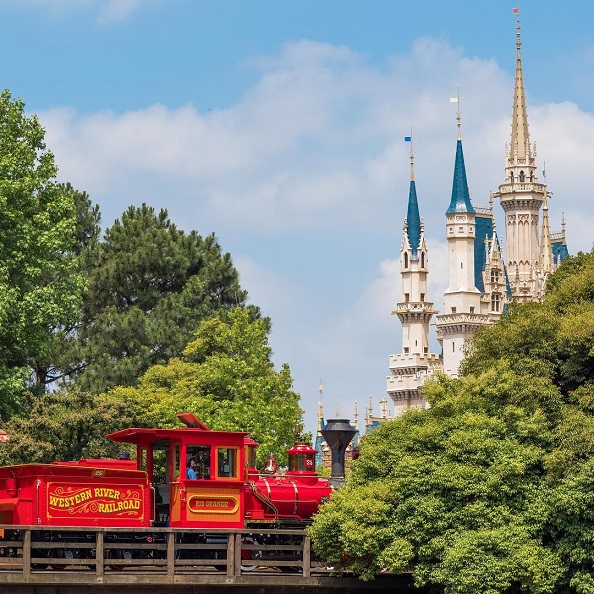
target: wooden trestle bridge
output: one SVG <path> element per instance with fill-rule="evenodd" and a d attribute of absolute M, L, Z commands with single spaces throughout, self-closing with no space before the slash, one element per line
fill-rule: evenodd
<path fill-rule="evenodd" d="M 209 530 L 206 542 L 185 544 L 181 536 L 182 530 L 167 528 L 135 529 L 136 542 L 122 542 L 121 537 L 131 529 L 84 528 L 85 542 L 80 541 L 81 528 L 59 528 L 29 526 L 20 527 L 13 540 L 0 540 L 0 594 L 112 594 L 129 591 L 134 594 L 188 594 L 213 594 L 213 590 L 228 592 L 257 593 L 274 590 L 275 594 L 320 593 L 410 592 L 410 576 L 383 576 L 372 582 L 362 582 L 353 576 L 335 576 L 331 569 L 320 564 L 312 555 L 310 539 L 303 530 L 283 530 L 281 539 L 276 538 L 274 544 L 263 544 L 271 534 L 278 536 L 279 531 L 261 530 Z M 14 527 L 0 525 L 9 536 Z M 60 532 L 61 540 L 50 540 L 55 532 Z"/>

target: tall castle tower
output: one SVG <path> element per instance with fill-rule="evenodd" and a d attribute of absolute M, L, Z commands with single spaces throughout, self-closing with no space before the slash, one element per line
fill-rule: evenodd
<path fill-rule="evenodd" d="M 476 286 L 475 263 L 475 250 L 477 219 L 476 212 L 471 203 L 468 187 L 461 137 L 460 97 L 457 97 L 458 109 L 457 122 L 458 132 L 452 191 L 450 205 L 446 212 L 446 233 L 448 245 L 448 253 L 449 285 L 444 296 L 444 313 L 437 316 L 437 337 L 443 349 L 443 370 L 447 375 L 456 376 L 464 355 L 464 344 L 474 333 L 478 327 L 491 324 L 489 316 L 482 312 L 481 292 Z"/>
<path fill-rule="evenodd" d="M 541 299 L 544 288 L 544 281 L 552 269 L 543 259 L 541 251 L 539 217 L 540 210 L 547 197 L 546 183 L 539 183 L 537 175 L 536 152 L 536 145 L 530 142 L 522 68 L 520 23 L 518 19 L 516 38 L 517 53 L 511 136 L 511 142 L 506 148 L 505 182 L 501 185 L 495 196 L 499 199 L 505 214 L 506 234 L 506 264 L 512 300 L 521 302 L 534 301 Z M 550 242 L 550 230 L 543 228 L 544 249 L 548 251 Z M 543 264 L 549 268 L 545 273 L 542 268 Z"/>
<path fill-rule="evenodd" d="M 561 232 L 550 232 L 548 205 L 550 196 L 543 170 L 543 184 L 537 180 L 536 146 L 530 142 L 522 68 L 520 26 L 519 20 L 516 25 L 516 67 L 510 144 L 506 146 L 505 181 L 490 198 L 488 207 L 473 206 L 468 188 L 461 136 L 460 96 L 452 100 L 458 103 L 457 125 L 458 131 L 451 200 L 446 213 L 446 229 L 449 269 L 449 285 L 444 296 L 444 312 L 436 317 L 437 338 L 442 346 L 442 356 L 429 354 L 428 330 L 431 317 L 436 313 L 432 304 L 425 301 L 428 275 L 427 254 L 423 225 L 420 219 L 414 178 L 412 143 L 411 148 L 411 182 L 400 257 L 403 299 L 392 313 L 397 314 L 402 324 L 402 354 L 389 356 L 390 374 L 387 383 L 387 391 L 395 403 L 395 417 L 409 407 L 427 407 L 419 389 L 428 376 L 439 370 L 456 378 L 464 355 L 464 346 L 479 328 L 497 322 L 507 302 L 539 301 L 543 298 L 547 278 L 568 255 L 564 217 Z M 496 231 L 493 210 L 493 198 L 499 198 L 505 217 L 505 257 Z M 540 208 L 543 212 L 541 226 L 539 222 Z"/>
<path fill-rule="evenodd" d="M 424 234 L 424 225 L 420 217 L 414 175 L 414 161 L 413 140 L 412 135 L 404 140 L 410 141 L 410 182 L 407 213 L 403 226 L 403 234 L 400 252 L 400 259 L 402 290 L 402 297 L 392 314 L 397 315 L 402 325 L 402 349 L 400 354 L 390 356 L 389 361 L 390 375 L 387 379 L 387 391 L 394 403 L 394 413 L 397 417 L 406 409 L 425 406 L 425 402 L 419 393 L 419 387 L 434 370 L 441 367 L 440 355 L 430 353 L 429 338 L 429 324 L 432 316 L 438 312 L 433 309 L 433 303 L 427 300 L 428 252 Z"/>

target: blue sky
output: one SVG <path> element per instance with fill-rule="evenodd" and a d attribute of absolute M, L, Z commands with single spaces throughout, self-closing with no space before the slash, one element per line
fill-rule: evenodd
<path fill-rule="evenodd" d="M 408 188 L 408 159 L 403 137 L 414 126 L 417 190 L 429 241 L 430 297 L 440 309 L 446 284 L 444 214 L 449 202 L 456 137 L 454 107 L 447 100 L 461 87 L 465 159 L 473 203 L 483 206 L 503 179 L 504 144 L 509 138 L 515 58 L 515 3 L 483 0 L 396 2 L 392 0 L 284 0 L 0 0 L 1 84 L 25 100 L 28 110 L 39 114 L 60 169 L 59 180 L 70 181 L 100 205 L 106 227 L 130 204 L 146 203 L 168 209 L 172 220 L 184 229 L 217 234 L 224 250 L 230 251 L 254 302 L 274 321 L 271 341 L 277 364 L 288 361 L 306 412 L 307 428 L 314 429 L 318 383 L 323 379 L 325 416 L 350 416 L 356 400 L 362 413 L 371 395 L 377 412 L 384 392 L 389 354 L 400 351 L 400 324 L 390 313 L 400 298 L 398 259 Z M 591 249 L 594 220 L 590 197 L 594 183 L 594 35 L 591 30 L 593 7 L 577 1 L 524 0 L 521 4 L 524 71 L 532 140 L 537 143 L 540 169 L 546 163 L 553 231 L 558 229 L 562 210 L 566 213 L 570 252 Z"/>

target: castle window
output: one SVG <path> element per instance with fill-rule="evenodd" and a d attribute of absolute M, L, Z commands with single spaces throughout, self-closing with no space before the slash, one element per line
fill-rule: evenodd
<path fill-rule="evenodd" d="M 408 254 L 406 251 L 404 254 L 404 268 L 407 269 L 408 269 L 409 266 L 408 261 Z"/>
<path fill-rule="evenodd" d="M 512 172 L 510 172 L 510 181 L 513 185 L 514 181 L 514 173 Z"/>
<path fill-rule="evenodd" d="M 405 293 L 404 295 L 405 303 L 408 303 L 409 301 L 409 293 Z"/>
<path fill-rule="evenodd" d="M 533 181 L 534 176 L 532 171 L 531 170 L 529 178 L 530 182 L 534 182 Z"/>
<path fill-rule="evenodd" d="M 421 252 L 421 268 L 425 268 L 425 253 L 423 252 Z"/>
<path fill-rule="evenodd" d="M 409 354 L 409 347 L 404 347 L 404 354 Z"/>
<path fill-rule="evenodd" d="M 500 310 L 500 306 L 501 298 L 500 294 L 496 293 L 493 293 L 491 297 L 491 307 L 492 311 L 499 312 Z"/>
<path fill-rule="evenodd" d="M 491 283 L 495 284 L 499 282 L 499 271 L 495 269 L 492 269 L 491 272 Z"/>
<path fill-rule="evenodd" d="M 452 352 L 455 352 L 455 343 L 453 340 L 452 345 Z"/>
<path fill-rule="evenodd" d="M 475 310 L 474 306 L 471 306 L 470 308 L 470 312 L 472 315 L 475 311 Z"/>
<path fill-rule="evenodd" d="M 423 349 L 424 354 L 428 354 L 429 348 L 428 346 L 424 346 Z"/>
<path fill-rule="evenodd" d="M 456 307 L 451 307 L 451 313 L 454 314 L 456 313 Z"/>
<path fill-rule="evenodd" d="M 420 295 L 420 301 L 423 302 L 425 301 L 425 295 L 426 294 L 422 293 Z"/>
<path fill-rule="evenodd" d="M 525 174 L 523 170 L 521 170 L 519 176 L 520 182 L 524 182 L 525 180 Z"/>

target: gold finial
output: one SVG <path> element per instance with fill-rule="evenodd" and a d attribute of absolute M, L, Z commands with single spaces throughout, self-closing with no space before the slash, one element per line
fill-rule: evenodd
<path fill-rule="evenodd" d="M 413 137 L 413 130 L 411 125 L 410 134 L 410 165 L 411 169 L 410 176 L 410 181 L 414 181 L 414 158 Z"/>
<path fill-rule="evenodd" d="M 543 210 L 548 210 L 548 200 L 551 196 L 552 198 L 552 193 L 548 192 L 546 186 L 546 162 L 543 162 L 543 187 L 544 185 L 543 193 L 544 197 Z"/>
<path fill-rule="evenodd" d="M 318 433 L 320 433 L 322 428 L 323 410 L 322 399 L 323 391 L 323 387 L 322 380 L 320 380 L 319 389 L 318 387 L 319 392 L 318 411 L 317 415 L 318 429 Z"/>
<path fill-rule="evenodd" d="M 461 102 L 464 98 L 460 96 L 460 89 L 461 88 L 457 87 L 457 97 L 450 97 L 450 103 L 457 103 L 457 116 L 456 116 L 458 132 L 457 135 L 457 140 L 461 140 Z"/>
<path fill-rule="evenodd" d="M 513 9 L 513 13 L 517 16 L 516 27 L 517 32 L 516 36 L 517 38 L 516 42 L 518 54 L 520 53 L 521 47 L 521 31 L 520 14 L 519 1 L 518 1 L 515 8 Z"/>
<path fill-rule="evenodd" d="M 410 168 L 411 166 L 410 181 L 414 181 L 414 158 L 413 135 L 413 130 L 411 126 L 410 132 L 410 136 L 405 136 L 404 138 L 405 142 L 409 142 L 410 144 Z"/>

